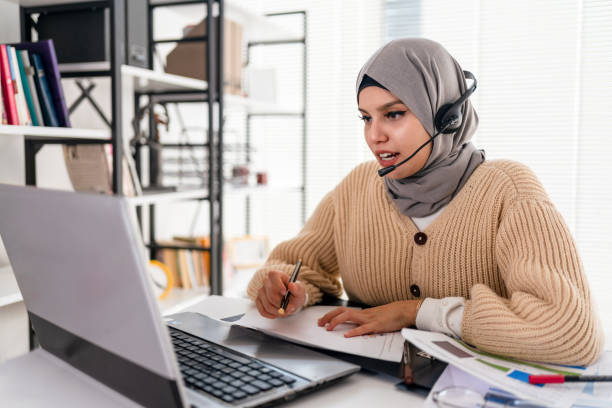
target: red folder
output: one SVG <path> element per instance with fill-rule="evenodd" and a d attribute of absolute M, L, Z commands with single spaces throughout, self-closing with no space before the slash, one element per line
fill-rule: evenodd
<path fill-rule="evenodd" d="M 13 125 L 18 125 L 19 122 L 12 79 L 10 73 L 8 57 L 6 45 L 0 43 L 0 78 L 4 101 L 8 124 Z"/>

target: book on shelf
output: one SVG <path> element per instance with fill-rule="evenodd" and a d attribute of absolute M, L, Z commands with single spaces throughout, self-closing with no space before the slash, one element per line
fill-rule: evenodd
<path fill-rule="evenodd" d="M 196 264 L 200 266 L 197 273 L 201 277 L 202 285 L 204 286 L 208 286 L 210 281 L 210 252 L 207 250 L 193 250 L 195 256 L 199 257 L 202 260 Z M 207 236 L 195 236 L 191 237 L 175 236 L 174 240 L 181 243 L 195 246 L 199 246 L 207 248 L 211 247 L 210 246 L 210 238 Z"/>
<path fill-rule="evenodd" d="M 6 114 L 6 110 L 4 104 L 4 98 L 2 92 L 2 84 L 0 79 L 0 124 L 4 125 L 8 123 L 8 119 Z"/>
<path fill-rule="evenodd" d="M 195 282 L 197 287 L 200 287 L 204 286 L 203 282 L 203 278 L 202 267 L 203 269 L 202 260 L 202 256 L 196 251 L 191 250 L 191 254 L 194 272 Z"/>
<path fill-rule="evenodd" d="M 34 42 L 14 44 L 13 46 L 18 50 L 27 50 L 32 55 L 38 55 L 41 64 L 47 80 L 53 106 L 54 106 L 59 126 L 66 127 L 71 127 L 66 103 L 61 82 L 61 78 L 54 46 L 51 39 Z"/>
<path fill-rule="evenodd" d="M 8 45 L 7 47 L 10 71 L 12 79 L 19 120 L 19 124 L 25 126 L 29 126 L 32 124 L 26 103 L 21 77 L 17 61 L 16 51 L 14 47 Z"/>
<path fill-rule="evenodd" d="M 6 124 L 17 125 L 28 125 L 58 127 L 56 126 L 70 127 L 70 123 L 54 48 L 52 40 L 43 40 L 38 42 L 7 44 L 0 44 L 0 85 L 2 89 L 2 103 L 6 118 Z"/>
<path fill-rule="evenodd" d="M 7 123 L 11 125 L 18 125 L 19 121 L 12 78 L 10 73 L 10 69 L 7 46 L 4 44 L 0 44 L 0 75 L 4 106 L 7 116 Z"/>
<path fill-rule="evenodd" d="M 193 287 L 191 283 L 191 279 L 189 269 L 189 264 L 188 259 L 190 255 L 187 250 L 183 249 L 179 249 L 177 252 L 178 266 L 179 272 L 179 276 L 181 280 L 181 284 L 182 288 L 189 289 Z"/>
<path fill-rule="evenodd" d="M 187 289 L 209 287 L 210 277 L 210 270 L 209 266 L 210 256 L 208 251 L 204 251 L 188 249 L 163 248 L 158 250 L 157 259 L 166 265 L 170 271 L 174 282 L 174 287 L 183 288 Z M 206 245 L 202 242 L 209 242 L 208 237 L 176 237 L 171 241 L 158 241 L 157 244 L 163 246 Z"/>
<path fill-rule="evenodd" d="M 169 248 L 159 249 L 158 252 L 157 260 L 163 263 L 168 269 L 172 275 L 173 287 L 179 288 L 183 286 L 182 285 L 178 269 L 178 265 L 177 250 Z M 159 241 L 158 244 L 161 245 L 171 245 L 170 242 L 163 241 Z"/>
<path fill-rule="evenodd" d="M 50 90 L 40 56 L 37 54 L 32 54 L 32 59 L 35 70 L 35 79 L 38 95 L 40 96 L 41 106 L 44 122 L 46 126 L 55 127 L 59 126 L 58 118 L 53 104 Z"/>
<path fill-rule="evenodd" d="M 34 69 L 31 65 L 29 55 L 27 50 L 20 50 L 16 53 L 26 100 L 32 123 L 35 126 L 42 126 L 42 112 L 41 112 L 34 80 Z"/>

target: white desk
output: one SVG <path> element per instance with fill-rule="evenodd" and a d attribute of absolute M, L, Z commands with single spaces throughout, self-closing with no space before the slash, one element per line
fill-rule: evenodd
<path fill-rule="evenodd" d="M 44 364 L 44 359 L 56 357 L 36 351 L 6 362 L 0 366 L 0 405 L 8 407 L 110 407 L 135 407 L 134 403 L 111 389 L 87 377 L 77 381 L 71 372 L 73 368 L 61 362 L 56 369 Z M 348 408 L 380 406 L 415 407 L 422 406 L 425 397 L 395 388 L 399 379 L 382 375 L 375 375 L 359 372 L 328 388 L 314 392 L 282 405 L 286 407 L 327 407 Z M 204 313 L 214 318 L 221 318 L 243 313 L 249 301 L 237 299 L 230 304 L 222 298 L 211 297 L 185 310 Z"/>

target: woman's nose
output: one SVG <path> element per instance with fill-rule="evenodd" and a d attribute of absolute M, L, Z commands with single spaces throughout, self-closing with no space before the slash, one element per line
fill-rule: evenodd
<path fill-rule="evenodd" d="M 368 135 L 369 140 L 373 143 L 383 142 L 387 140 L 387 136 L 384 127 L 379 124 L 377 120 L 372 120 Z"/>

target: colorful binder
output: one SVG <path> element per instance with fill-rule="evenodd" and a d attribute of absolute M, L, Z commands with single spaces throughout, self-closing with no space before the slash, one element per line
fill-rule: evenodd
<path fill-rule="evenodd" d="M 3 98 L 1 88 L 2 90 L 2 84 L 0 80 L 0 116 L 1 114 L 0 124 L 4 125 L 9 123 L 8 122 L 8 121 L 4 104 L 4 100 Z"/>
<path fill-rule="evenodd" d="M 65 100 L 61 83 L 61 79 L 54 46 L 52 39 L 48 39 L 37 42 L 14 44 L 14 47 L 18 50 L 28 50 L 31 56 L 38 53 L 42 68 L 46 74 L 46 78 L 51 99 L 53 105 L 57 116 L 58 126 L 70 127 L 69 115 Z"/>
<path fill-rule="evenodd" d="M 47 82 L 45 73 L 41 59 L 38 54 L 33 53 L 31 56 L 35 69 L 35 80 L 38 94 L 41 104 L 41 108 L 45 125 L 55 127 L 59 126 L 58 119 L 52 101 L 52 95 Z"/>
<path fill-rule="evenodd" d="M 10 70 L 7 48 L 5 44 L 0 44 L 0 73 L 2 85 L 2 90 L 5 109 L 6 111 L 8 124 L 13 125 L 18 125 L 19 121 L 16 104 L 14 90 Z"/>
<path fill-rule="evenodd" d="M 26 50 L 21 50 L 16 52 L 17 63 L 18 65 L 24 94 L 32 125 L 37 126 L 41 125 L 38 118 L 42 117 L 37 114 L 38 106 L 36 106 L 38 102 L 37 97 L 35 100 L 36 92 L 35 88 L 31 88 L 30 83 L 34 84 L 33 81 L 33 73 L 26 69 L 32 69 L 29 65 L 29 58 Z M 27 59 L 28 65 L 24 59 L 24 53 Z"/>
<path fill-rule="evenodd" d="M 34 107 L 40 126 L 44 126 L 42 110 L 41 109 L 41 103 L 38 94 L 35 81 L 35 70 L 28 51 L 26 50 L 20 50 L 19 53 L 20 53 L 28 81 L 31 95 L 33 102 Z"/>
<path fill-rule="evenodd" d="M 18 63 L 15 48 L 7 45 L 7 49 L 9 57 L 9 61 L 11 68 L 11 72 L 13 79 L 13 86 L 15 91 L 15 95 L 20 125 L 29 126 L 32 124 L 26 101 Z"/>

